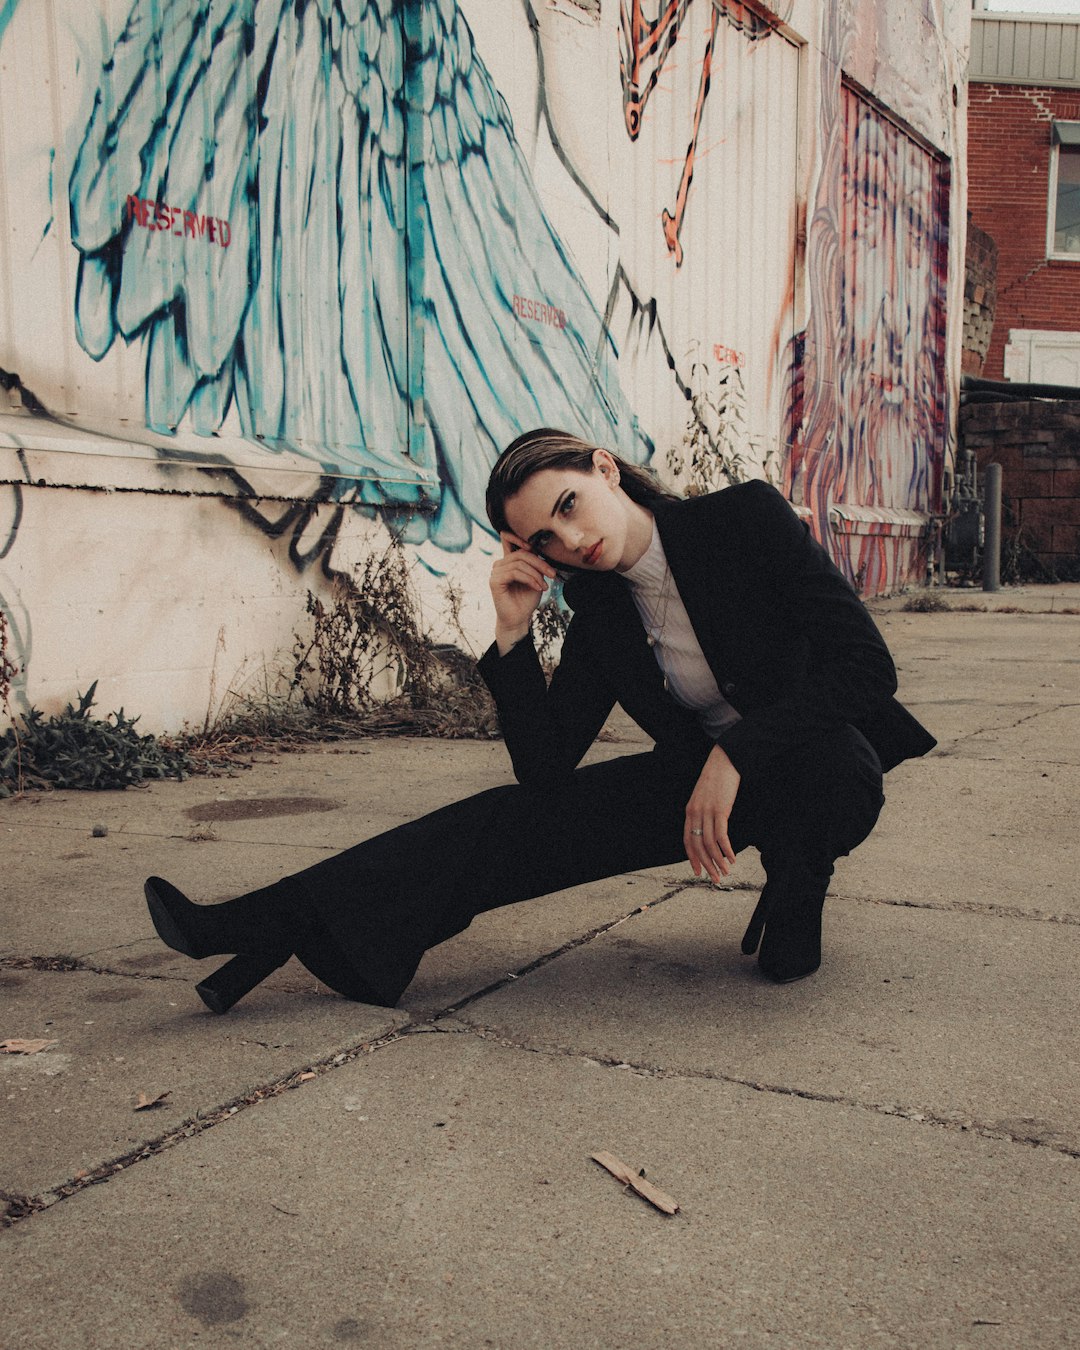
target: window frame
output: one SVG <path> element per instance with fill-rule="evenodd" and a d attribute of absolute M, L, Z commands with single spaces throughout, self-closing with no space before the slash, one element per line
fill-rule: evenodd
<path fill-rule="evenodd" d="M 1080 159 L 1080 122 L 1055 120 L 1051 125 L 1051 150 L 1047 220 L 1046 255 L 1048 260 L 1063 262 L 1080 263 L 1080 251 L 1062 251 L 1056 249 L 1059 164 L 1062 149 L 1074 151 Z"/>

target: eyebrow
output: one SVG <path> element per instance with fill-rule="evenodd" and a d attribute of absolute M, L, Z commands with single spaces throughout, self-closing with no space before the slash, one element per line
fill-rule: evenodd
<path fill-rule="evenodd" d="M 569 494 L 575 490 L 572 488 L 567 488 L 561 492 L 555 502 L 550 514 L 553 519 L 558 512 L 562 503 Z M 544 531 L 541 530 L 536 532 L 528 538 L 527 543 L 535 550 L 535 542 Z"/>

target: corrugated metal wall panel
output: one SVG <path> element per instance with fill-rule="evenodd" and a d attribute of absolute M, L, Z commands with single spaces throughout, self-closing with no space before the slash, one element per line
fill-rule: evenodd
<path fill-rule="evenodd" d="M 675 448 L 697 412 L 717 445 L 717 486 L 721 459 L 749 468 L 781 453 L 780 371 L 792 337 L 796 257 L 799 47 L 774 30 L 754 30 L 748 12 L 696 5 L 686 16 L 676 48 L 646 106 L 637 143 L 635 193 L 640 206 L 632 252 L 639 262 L 634 282 L 643 293 L 656 296 L 666 318 L 668 343 L 678 359 L 693 370 L 690 409 L 672 388 L 666 408 L 653 407 L 651 424 L 667 427 Z M 701 82 L 707 59 L 711 65 L 707 97 Z M 689 150 L 672 158 L 672 146 Z"/>
<path fill-rule="evenodd" d="M 841 275 L 842 294 L 839 378 L 840 392 L 838 436 L 845 473 L 836 483 L 835 498 L 865 505 L 928 511 L 933 508 L 943 449 L 945 233 L 942 166 L 936 158 L 854 90 L 844 86 L 845 135 L 848 151 L 844 174 Z"/>
<path fill-rule="evenodd" d="M 969 79 L 977 82 L 1055 85 L 1080 85 L 1080 18 L 1062 17 L 1029 19 L 975 14 L 972 19 Z"/>

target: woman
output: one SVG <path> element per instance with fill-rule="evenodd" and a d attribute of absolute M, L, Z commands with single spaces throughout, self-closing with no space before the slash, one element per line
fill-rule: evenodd
<path fill-rule="evenodd" d="M 869 835 L 882 806 L 881 774 L 905 758 L 926 753 L 936 742 L 894 698 L 896 672 L 882 638 L 855 593 L 779 493 L 756 480 L 685 501 L 664 492 L 648 474 L 566 433 L 543 429 L 519 437 L 499 458 L 490 477 L 486 509 L 503 545 L 489 581 L 496 610 L 495 640 L 479 665 L 493 694 L 519 785 L 493 789 L 391 830 L 269 887 L 220 905 L 199 907 L 158 877 L 145 884 L 151 915 L 162 940 L 191 957 L 237 952 L 235 959 L 197 987 L 207 1006 L 222 1012 L 293 953 L 319 978 L 349 998 L 393 1006 L 408 985 L 425 950 L 467 927 L 479 912 L 590 881 L 688 858 L 695 873 L 719 883 L 748 844 L 759 848 L 768 880 L 741 945 L 770 979 L 783 982 L 807 976 L 820 965 L 821 911 L 834 862 Z M 574 612 L 550 686 L 546 682 L 529 634 L 533 612 L 558 572 L 568 574 L 564 597 Z M 655 740 L 651 751 L 577 768 L 616 702 Z"/>

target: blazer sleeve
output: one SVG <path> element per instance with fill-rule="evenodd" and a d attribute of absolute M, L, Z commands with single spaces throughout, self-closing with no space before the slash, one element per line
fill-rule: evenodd
<path fill-rule="evenodd" d="M 771 606 L 779 622 L 773 627 L 774 639 L 790 643 L 790 651 L 776 654 L 790 661 L 790 676 L 776 699 L 743 712 L 742 718 L 717 739 L 740 773 L 750 764 L 774 759 L 821 733 L 848 723 L 868 727 L 897 689 L 895 665 L 875 623 L 856 593 L 784 498 L 776 490 L 761 482 L 747 495 L 748 525 L 754 532 L 753 565 L 758 574 L 760 603 Z"/>
<path fill-rule="evenodd" d="M 482 656 L 477 666 L 494 698 L 503 734 L 518 781 L 524 786 L 550 788 L 571 774 L 595 739 L 615 704 L 614 692 L 590 658 L 581 623 L 572 619 L 564 638 L 560 662 L 548 684 L 545 679 L 531 636 L 523 639 L 502 657 L 494 644 Z"/>

